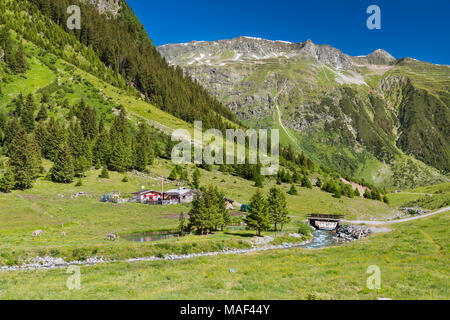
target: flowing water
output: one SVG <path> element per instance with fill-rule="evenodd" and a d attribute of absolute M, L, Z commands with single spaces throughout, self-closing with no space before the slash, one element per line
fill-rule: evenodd
<path fill-rule="evenodd" d="M 331 231 L 319 230 L 315 230 L 313 233 L 313 238 L 312 242 L 307 244 L 303 246 L 300 247 L 305 248 L 314 248 L 312 249 L 326 247 L 338 244 L 339 243 L 335 238 L 334 240 L 333 234 Z"/>
<path fill-rule="evenodd" d="M 178 237 L 179 233 L 172 231 L 166 232 L 151 232 L 136 234 L 132 234 L 123 236 L 123 238 L 129 241 L 138 242 L 150 242 L 167 239 L 171 238 Z M 332 232 L 323 230 L 315 230 L 313 233 L 313 238 L 312 242 L 299 247 L 306 248 L 319 248 L 326 247 L 338 244 L 338 241 L 334 239 Z"/>

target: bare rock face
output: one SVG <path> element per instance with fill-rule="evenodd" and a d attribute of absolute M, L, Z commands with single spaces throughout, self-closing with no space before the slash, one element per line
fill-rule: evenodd
<path fill-rule="evenodd" d="M 157 48 L 169 64 L 180 67 L 184 73 L 196 80 L 246 124 L 256 128 L 280 127 L 284 130 L 295 130 L 301 138 L 288 137 L 296 145 L 304 149 L 307 156 L 314 157 L 331 168 L 354 174 L 359 162 L 364 163 L 375 157 L 381 167 L 389 167 L 381 176 L 374 171 L 372 176 L 375 183 L 390 179 L 396 186 L 419 185 L 415 178 L 407 173 L 407 181 L 400 177 L 405 175 L 404 165 L 393 162 L 398 152 L 392 145 L 393 141 L 401 142 L 398 146 L 406 151 L 407 155 L 414 154 L 424 159 L 422 150 L 428 149 L 424 143 L 417 149 L 416 128 L 405 122 L 409 117 L 399 112 L 400 106 L 405 105 L 406 95 L 414 91 L 414 81 L 427 84 L 429 90 L 437 96 L 442 96 L 441 101 L 448 101 L 448 91 L 441 89 L 448 87 L 448 67 L 429 64 L 406 58 L 397 60 L 386 51 L 379 49 L 367 55 L 354 57 L 328 45 L 318 45 L 309 40 L 297 43 L 248 37 L 239 37 L 234 39 L 214 41 L 192 41 L 188 43 L 162 45 Z M 428 168 L 423 167 L 423 174 L 418 175 L 421 181 L 428 181 Z M 432 86 L 435 73 L 443 87 L 436 90 L 436 86 Z M 444 180 L 444 176 L 432 171 L 437 183 Z M 411 66 L 420 67 L 421 73 L 412 72 Z M 436 122 L 432 130 L 439 131 L 441 127 Z M 432 107 L 431 103 L 424 101 L 425 108 Z M 444 115 L 446 105 L 440 106 Z M 405 165 L 414 168 L 412 161 Z M 331 152 L 327 146 L 335 146 Z"/>
<path fill-rule="evenodd" d="M 109 13 L 115 16 L 119 13 L 121 6 L 120 0 L 88 0 L 89 3 L 97 7 L 99 11 L 100 14 Z"/>
<path fill-rule="evenodd" d="M 213 41 L 192 41 L 188 43 L 163 45 L 157 48 L 169 64 L 179 66 L 190 76 L 200 82 L 213 95 L 217 97 L 242 120 L 271 119 L 276 112 L 276 104 L 296 104 L 297 116 L 285 120 L 288 126 L 297 130 L 303 130 L 320 121 L 324 121 L 324 117 L 319 117 L 308 107 L 312 104 L 306 101 L 300 104 L 306 92 L 316 80 L 312 75 L 322 68 L 328 68 L 337 74 L 336 84 L 355 81 L 349 76 L 344 75 L 343 71 L 351 74 L 353 67 L 353 58 L 328 45 L 318 45 L 309 40 L 298 43 L 294 43 L 283 41 L 275 41 L 251 37 L 242 36 L 234 39 Z"/>
<path fill-rule="evenodd" d="M 327 45 L 318 45 L 309 40 L 299 43 L 294 43 L 283 41 L 276 41 L 242 36 L 234 39 L 214 41 L 192 41 L 188 43 L 163 45 L 157 48 L 160 52 L 167 60 L 171 64 L 182 66 L 188 66 L 211 65 L 224 66 L 232 62 L 254 62 L 277 58 L 283 58 L 287 59 L 295 57 L 306 57 L 318 62 L 331 65 L 339 69 L 349 69 L 352 65 L 351 57 L 332 47 Z"/>

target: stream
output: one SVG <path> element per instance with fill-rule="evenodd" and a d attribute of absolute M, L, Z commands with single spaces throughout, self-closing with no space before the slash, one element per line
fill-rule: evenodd
<path fill-rule="evenodd" d="M 298 247 L 305 248 L 309 248 L 314 249 L 327 247 L 331 246 L 336 245 L 339 243 L 334 237 L 334 235 L 331 231 L 319 230 L 315 230 L 313 233 L 313 241 L 309 243 Z"/>

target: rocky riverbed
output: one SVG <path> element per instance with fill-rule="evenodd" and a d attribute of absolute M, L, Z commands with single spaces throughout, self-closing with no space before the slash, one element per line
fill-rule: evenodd
<path fill-rule="evenodd" d="M 347 225 L 342 225 L 344 226 L 339 226 L 336 230 L 336 236 L 335 238 L 339 241 L 343 241 L 345 242 L 357 240 L 366 237 L 374 232 L 375 231 L 370 228 L 365 226 Z"/>
<path fill-rule="evenodd" d="M 34 258 L 30 261 L 19 266 L 1 266 L 0 271 L 38 270 L 39 269 L 54 269 L 67 267 L 73 265 L 77 266 L 90 265 L 113 262 L 126 262 L 149 261 L 176 260 L 188 259 L 192 258 L 208 256 L 215 256 L 223 254 L 243 254 L 253 252 L 273 250 L 286 249 L 296 247 L 301 247 L 309 243 L 311 240 L 301 242 L 289 243 L 284 242 L 280 245 L 270 245 L 271 239 L 273 242 L 273 238 L 269 237 L 262 237 L 258 244 L 264 244 L 258 247 L 256 243 L 251 243 L 252 248 L 244 249 L 235 249 L 227 248 L 221 251 L 213 252 L 203 252 L 183 255 L 169 254 L 162 257 L 153 256 L 149 257 L 135 258 L 123 260 L 108 260 L 101 257 L 91 257 L 83 261 L 72 261 L 68 262 L 61 258 L 56 258 L 48 256 Z"/>

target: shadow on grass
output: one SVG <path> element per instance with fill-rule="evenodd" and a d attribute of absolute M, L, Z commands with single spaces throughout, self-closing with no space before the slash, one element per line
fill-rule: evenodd
<path fill-rule="evenodd" d="M 257 234 L 253 233 L 245 233 L 241 232 L 243 233 L 235 232 L 229 232 L 225 231 L 224 234 L 228 235 L 244 237 L 253 237 Z"/>

